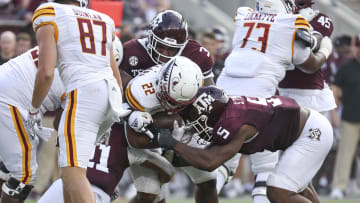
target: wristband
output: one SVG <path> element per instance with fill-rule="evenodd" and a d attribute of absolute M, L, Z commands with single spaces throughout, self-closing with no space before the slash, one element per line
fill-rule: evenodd
<path fill-rule="evenodd" d="M 38 113 L 40 108 L 38 108 L 34 107 L 31 103 L 29 111 L 31 115 L 32 114 L 37 114 Z"/>

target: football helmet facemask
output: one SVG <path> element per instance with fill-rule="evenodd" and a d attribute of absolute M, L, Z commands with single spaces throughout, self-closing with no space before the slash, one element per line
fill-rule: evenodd
<path fill-rule="evenodd" d="M 165 10 L 157 15 L 151 22 L 149 31 L 148 36 L 148 42 L 146 46 L 147 51 L 151 59 L 157 64 L 162 64 L 167 62 L 175 56 L 180 55 L 186 44 L 188 40 L 188 26 L 186 22 L 181 14 L 175 11 L 171 10 Z"/>
<path fill-rule="evenodd" d="M 200 89 L 197 96 L 195 100 L 192 104 L 187 106 L 184 110 L 179 113 L 185 121 L 186 125 L 191 127 L 196 134 L 195 138 L 199 144 L 206 144 L 212 141 L 213 134 L 213 128 L 223 112 L 229 100 L 229 98 L 223 90 L 215 86 L 209 86 Z"/>
<path fill-rule="evenodd" d="M 160 71 L 157 95 L 161 105 L 165 108 L 166 111 L 179 111 L 183 109 L 187 105 L 192 103 L 196 97 L 198 90 L 202 86 L 203 82 L 203 76 L 201 70 L 198 65 L 187 58 L 182 56 L 176 56 L 168 62 L 164 64 Z"/>

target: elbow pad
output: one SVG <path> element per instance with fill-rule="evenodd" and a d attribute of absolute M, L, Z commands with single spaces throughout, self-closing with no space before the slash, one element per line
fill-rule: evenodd
<path fill-rule="evenodd" d="M 309 31 L 304 29 L 298 29 L 296 32 L 295 40 L 301 43 L 306 47 L 312 47 L 312 42 L 313 40 L 311 35 Z"/>

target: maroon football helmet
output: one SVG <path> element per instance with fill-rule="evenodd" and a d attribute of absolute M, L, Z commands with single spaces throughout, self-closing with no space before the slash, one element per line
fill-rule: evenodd
<path fill-rule="evenodd" d="M 157 15 L 151 22 L 149 32 L 148 38 L 147 51 L 152 60 L 157 64 L 165 63 L 175 56 L 180 55 L 186 44 L 188 40 L 188 26 L 186 22 L 181 14 L 175 11 L 171 10 L 165 10 Z"/>
<path fill-rule="evenodd" d="M 295 12 L 293 13 L 298 13 L 300 9 L 309 8 L 311 8 L 314 3 L 312 0 L 295 0 Z"/>
<path fill-rule="evenodd" d="M 223 90 L 215 86 L 210 86 L 199 89 L 198 95 L 196 99 L 192 104 L 187 106 L 180 114 L 184 120 L 187 126 L 190 126 L 197 135 L 196 139 L 199 144 L 205 144 L 211 141 L 213 136 L 212 134 L 213 128 L 223 112 L 229 100 L 229 98 Z"/>

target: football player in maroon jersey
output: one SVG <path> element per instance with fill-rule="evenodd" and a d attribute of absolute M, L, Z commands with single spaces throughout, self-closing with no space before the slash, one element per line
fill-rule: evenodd
<path fill-rule="evenodd" d="M 213 63 L 209 51 L 194 40 L 188 39 L 188 25 L 181 14 L 172 10 L 165 10 L 157 15 L 151 22 L 149 27 L 148 36 L 144 38 L 131 40 L 124 44 L 124 56 L 119 68 L 122 75 L 123 83 L 125 88 L 129 80 L 148 68 L 157 64 L 161 64 L 165 63 L 172 58 L 178 55 L 184 56 L 195 62 L 201 69 L 203 73 L 205 86 L 214 84 L 212 71 Z M 216 183 L 216 172 L 210 173 L 204 170 L 200 176 L 199 170 L 192 167 L 189 171 L 197 170 L 195 173 L 191 172 L 191 178 L 196 185 L 195 200 L 204 202 L 218 202 L 217 198 Z M 138 188 L 138 196 L 131 202 L 153 202 L 157 195 L 152 191 L 147 190 L 156 187 L 150 187 L 145 184 L 141 184 L 145 189 Z"/>
<path fill-rule="evenodd" d="M 247 97 L 241 96 L 229 98 L 224 91 L 214 86 L 200 89 L 196 100 L 181 113 L 188 126 L 198 133 L 200 139 L 204 139 L 212 143 L 205 149 L 192 148 L 177 141 L 171 136 L 157 133 L 153 141 L 154 145 L 175 150 L 177 156 L 199 169 L 212 171 L 238 153 L 251 154 L 265 150 L 273 151 L 280 150 L 284 151 L 275 169 L 267 181 L 267 196 L 271 202 L 295 202 L 300 203 L 319 202 L 318 196 L 309 185 L 311 180 L 321 166 L 333 143 L 332 127 L 327 119 L 316 111 L 300 107 L 293 99 L 277 96 L 266 98 Z M 174 125 L 175 133 L 184 133 L 183 126 L 178 128 Z"/>

